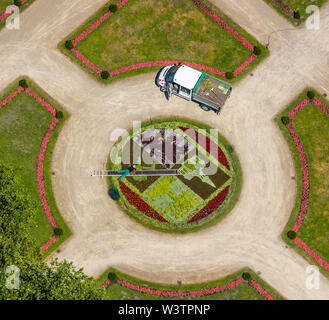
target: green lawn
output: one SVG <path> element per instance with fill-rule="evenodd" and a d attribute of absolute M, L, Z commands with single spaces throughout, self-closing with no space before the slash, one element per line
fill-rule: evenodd
<path fill-rule="evenodd" d="M 281 14 L 285 16 L 289 21 L 296 25 L 298 25 L 305 21 L 309 15 L 310 14 L 306 14 L 306 8 L 311 5 L 314 5 L 320 7 L 328 0 L 281 0 L 284 4 L 289 6 L 293 11 L 299 11 L 300 15 L 300 19 L 295 19 L 291 17 L 280 8 L 274 4 L 272 0 L 264 0 L 268 3 L 273 7 Z"/>
<path fill-rule="evenodd" d="M 213 295 L 178 298 L 169 298 L 141 293 L 121 286 L 117 284 L 110 285 L 106 290 L 106 299 L 111 300 L 175 300 L 179 299 L 190 300 L 262 300 L 266 299 L 263 297 L 253 288 L 246 282 L 238 286 Z M 105 281 L 109 272 L 112 272 L 116 273 L 118 277 L 125 280 L 138 285 L 155 289 L 175 291 L 188 291 L 204 289 L 222 285 L 234 280 L 236 280 L 240 278 L 243 272 L 248 272 L 255 281 L 260 285 L 271 295 L 276 299 L 283 299 L 283 297 L 281 296 L 250 269 L 246 268 L 235 274 L 226 277 L 222 279 L 201 284 L 187 285 L 184 284 L 180 285 L 165 285 L 157 283 L 152 283 L 138 279 L 122 273 L 115 269 L 111 268 L 97 280 L 100 285 Z"/>
<path fill-rule="evenodd" d="M 38 191 L 36 169 L 37 171 L 37 160 L 42 140 L 52 120 L 52 116 L 49 112 L 26 93 L 22 92 L 0 110 L 0 160 L 10 164 L 19 170 L 26 188 L 30 193 L 38 208 L 36 219 L 34 227 L 31 231 L 31 236 L 35 243 L 40 246 L 53 235 L 53 230 L 47 219 L 42 207 Z M 48 203 L 57 222 L 64 232 L 63 236 L 44 253 L 47 254 L 53 250 L 71 234 L 64 222 L 57 208 L 52 191 L 51 184 L 51 171 L 50 167 L 52 151 L 60 129 L 67 115 L 54 101 L 39 88 L 30 81 L 29 86 L 49 103 L 58 110 L 63 111 L 64 117 L 57 125 L 51 137 L 46 151 L 44 163 L 44 172 L 45 186 Z M 1 100 L 17 88 L 18 80 L 3 95 L 0 99 Z"/>
<path fill-rule="evenodd" d="M 315 105 L 309 104 L 293 118 L 293 125 L 296 132 L 300 139 L 305 151 L 309 167 L 310 192 L 309 195 L 309 206 L 303 223 L 298 233 L 298 237 L 302 240 L 325 260 L 329 262 L 329 184 L 328 180 L 329 174 L 329 141 L 328 137 L 329 127 L 329 116 L 324 113 Z M 300 163 L 298 156 L 297 150 L 287 130 L 280 124 L 279 124 L 289 142 L 295 161 L 298 185 L 296 204 L 291 218 L 284 232 L 283 236 L 291 245 L 292 241 L 287 239 L 286 232 L 291 229 L 295 222 L 299 210 L 302 188 L 302 179 Z M 282 115 L 286 115 L 301 99 L 305 97 L 306 90 L 299 98 L 286 109 Z M 317 93 L 317 98 L 327 104 L 327 102 Z M 301 253 L 305 256 L 305 252 L 300 250 Z M 277 121 L 280 121 L 278 117 Z"/>
<path fill-rule="evenodd" d="M 112 70 L 135 63 L 159 60 L 181 60 L 193 62 L 216 68 L 222 71 L 233 71 L 245 61 L 250 55 L 250 51 L 204 13 L 190 0 L 167 0 L 163 1 L 151 0 L 138 1 L 131 0 L 77 45 L 77 49 L 87 58 L 103 70 Z M 208 2 L 202 1 L 235 30 L 254 45 L 262 48 L 262 54 L 241 74 L 245 74 L 268 54 L 265 48 L 241 28 Z M 93 22 L 108 10 L 107 5 L 67 38 L 72 40 L 83 31 Z M 114 78 L 146 72 L 159 69 L 159 67 L 148 67 L 118 75 Z M 91 74 L 95 75 L 90 69 L 86 67 L 69 51 L 64 48 L 64 41 L 61 45 L 62 51 L 88 70 Z M 107 83 L 113 79 L 100 80 Z"/>

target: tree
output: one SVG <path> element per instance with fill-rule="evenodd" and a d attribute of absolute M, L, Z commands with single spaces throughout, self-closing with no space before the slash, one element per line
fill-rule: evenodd
<path fill-rule="evenodd" d="M 88 299 L 92 300 L 103 299 L 105 293 L 104 289 L 100 289 L 94 280 L 83 273 L 82 269 L 78 270 L 70 263 L 66 261 L 60 262 L 53 260 L 49 265 L 42 261 L 40 251 L 31 240 L 30 231 L 34 224 L 36 211 L 36 205 L 30 198 L 21 181 L 19 174 L 10 166 L 0 162 L 0 272 L 0 300 L 17 299 L 42 299 L 53 300 L 57 299 L 78 300 Z M 6 274 L 6 269 L 10 266 L 15 266 L 19 271 L 19 289 L 10 289 L 6 287 L 6 282 L 10 274 Z"/>

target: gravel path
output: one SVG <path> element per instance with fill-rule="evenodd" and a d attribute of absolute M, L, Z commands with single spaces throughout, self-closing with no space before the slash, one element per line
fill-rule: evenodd
<path fill-rule="evenodd" d="M 87 274 L 97 277 L 111 266 L 137 277 L 156 282 L 175 283 L 179 280 L 185 283 L 201 282 L 220 278 L 247 266 L 260 273 L 263 279 L 289 299 L 329 299 L 329 281 L 321 275 L 321 286 L 319 290 L 307 290 L 305 286 L 307 262 L 281 240 L 280 235 L 289 217 L 294 204 L 295 195 L 294 166 L 287 144 L 273 121 L 274 116 L 279 112 L 305 87 L 312 84 L 322 92 L 328 92 L 328 43 L 329 9 L 328 4 L 322 8 L 322 26 L 320 30 L 310 31 L 301 27 L 291 32 L 277 32 L 271 38 L 271 55 L 249 76 L 235 86 L 232 95 L 220 116 L 202 111 L 195 105 L 174 96 L 169 103 L 154 85 L 154 73 L 137 76 L 118 81 L 106 87 L 101 85 L 57 50 L 57 44 L 107 1 L 101 0 L 58 0 L 54 1 L 38 0 L 21 14 L 21 30 L 17 31 L 3 29 L 0 33 L 0 91 L 20 75 L 29 76 L 68 110 L 71 114 L 59 137 L 54 153 L 52 170 L 56 172 L 53 181 L 54 192 L 60 211 L 74 234 L 60 248 L 60 253 L 52 254 L 62 259 L 67 259 L 84 268 Z M 189 117 L 206 123 L 218 129 L 234 146 L 241 162 L 244 178 L 240 200 L 230 214 L 220 223 L 206 230 L 186 235 L 170 235 L 149 230 L 136 223 L 120 210 L 107 196 L 106 179 L 90 177 L 91 170 L 105 168 L 107 157 L 113 143 L 109 137 L 115 128 L 130 128 L 134 120 L 146 120 L 151 117 L 172 115 Z M 286 22 L 260 0 L 241 0 L 235 6 L 228 0 L 213 0 L 221 9 L 265 44 L 267 40 L 266 33 L 281 29 Z"/>

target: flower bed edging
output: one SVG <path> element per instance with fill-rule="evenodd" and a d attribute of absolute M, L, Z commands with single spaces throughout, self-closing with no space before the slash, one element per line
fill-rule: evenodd
<path fill-rule="evenodd" d="M 50 137 L 56 126 L 59 120 L 56 117 L 56 110 L 36 93 L 32 89 L 28 88 L 24 89 L 24 88 L 18 85 L 17 89 L 0 102 L 0 109 L 7 104 L 19 94 L 25 91 L 29 95 L 33 98 L 49 112 L 51 113 L 53 117 L 48 129 L 43 139 L 39 152 L 37 166 L 37 175 L 38 189 L 41 202 L 48 221 L 51 225 L 54 230 L 59 227 L 51 211 L 47 200 L 44 182 L 43 168 L 46 149 L 49 142 Z M 39 248 L 42 250 L 47 250 L 58 238 L 57 236 L 53 235 Z"/>
<path fill-rule="evenodd" d="M 246 39 L 221 19 L 199 0 L 191 0 L 199 9 L 205 13 L 215 22 L 228 32 L 244 46 L 251 51 L 252 54 L 238 67 L 233 72 L 234 76 L 236 76 L 242 72 L 248 65 L 254 61 L 257 57 L 253 52 L 255 47 Z M 186 61 L 172 60 L 162 60 L 160 61 L 153 61 L 136 63 L 113 70 L 109 72 L 110 77 L 129 71 L 147 67 L 163 66 L 180 62 L 189 66 L 202 70 L 214 73 L 224 77 L 226 76 L 226 72 L 218 70 L 218 69 L 199 64 Z M 75 56 L 80 61 L 98 75 L 101 75 L 103 70 L 96 66 L 93 62 L 88 59 L 78 50 L 77 46 L 80 41 L 86 38 L 89 34 L 95 30 L 105 21 L 110 18 L 113 13 L 109 11 L 97 19 L 91 24 L 72 41 L 74 47 L 70 50 Z M 129 0 L 121 0 L 116 3 L 118 8 L 119 9 L 124 6 Z"/>
<path fill-rule="evenodd" d="M 170 290 L 154 289 L 143 286 L 138 285 L 120 278 L 115 282 L 121 286 L 145 294 L 167 297 L 193 297 L 197 296 L 199 297 L 219 293 L 224 291 L 238 286 L 246 282 L 243 278 L 239 278 L 222 285 L 204 289 L 189 291 L 174 291 Z M 274 300 L 274 298 L 254 280 L 251 280 L 247 283 L 253 288 L 267 300 Z M 108 278 L 101 286 L 101 288 L 108 288 L 112 283 Z"/>
<path fill-rule="evenodd" d="M 309 173 L 308 164 L 305 152 L 302 144 L 294 128 L 292 123 L 288 123 L 285 127 L 286 127 L 296 147 L 301 165 L 302 175 L 302 195 L 299 212 L 294 226 L 292 229 L 297 235 L 303 222 L 308 209 L 309 201 L 309 188 L 310 190 Z M 302 110 L 310 103 L 311 103 L 318 107 L 322 111 L 329 116 L 329 109 L 326 105 L 316 98 L 312 100 L 305 98 L 301 102 L 297 104 L 295 108 L 291 110 L 288 114 L 288 116 L 291 120 Z M 304 251 L 326 270 L 329 271 L 329 263 L 322 258 L 316 253 L 307 246 L 300 238 L 296 237 L 293 241 Z"/>

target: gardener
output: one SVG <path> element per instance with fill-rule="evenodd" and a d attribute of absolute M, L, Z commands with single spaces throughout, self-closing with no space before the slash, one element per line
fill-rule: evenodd
<path fill-rule="evenodd" d="M 131 166 L 127 169 L 116 171 L 119 173 L 124 173 L 120 176 L 119 181 L 124 177 L 130 174 L 133 175 L 136 173 L 136 168 L 133 167 L 135 166 Z"/>

